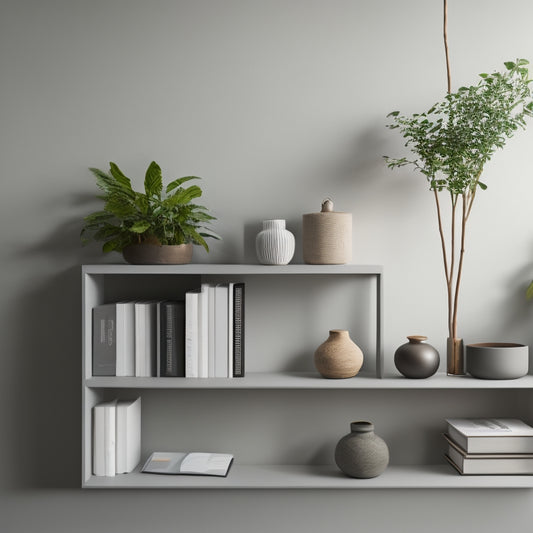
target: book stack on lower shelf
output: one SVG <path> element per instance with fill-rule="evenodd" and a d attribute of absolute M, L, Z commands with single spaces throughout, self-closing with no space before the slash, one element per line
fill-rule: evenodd
<path fill-rule="evenodd" d="M 141 455 L 141 397 L 134 400 L 114 400 L 100 403 L 93 407 L 93 441 L 92 445 L 93 457 L 93 475 L 98 476 L 112 476 L 133 471 L 140 461 Z"/>
<path fill-rule="evenodd" d="M 533 475 L 533 428 L 522 421 L 517 419 L 447 419 L 447 432 L 444 436 L 448 445 L 446 459 L 461 475 Z"/>
<path fill-rule="evenodd" d="M 184 300 L 123 301 L 103 304 L 94 307 L 92 311 L 92 376 L 149 377 L 183 377 L 198 378 L 221 377 L 244 377 L 244 283 L 227 283 L 216 285 L 204 284 L 197 290 L 186 292 Z"/>

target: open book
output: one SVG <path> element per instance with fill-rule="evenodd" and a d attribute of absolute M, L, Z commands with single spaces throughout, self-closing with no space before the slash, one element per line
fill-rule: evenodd
<path fill-rule="evenodd" d="M 173 452 L 153 452 L 140 471 L 146 473 L 180 475 L 178 474 L 193 475 L 219 476 L 226 477 L 233 460 L 233 455 L 229 454 L 215 453 L 203 453 L 195 452 L 191 453 Z"/>

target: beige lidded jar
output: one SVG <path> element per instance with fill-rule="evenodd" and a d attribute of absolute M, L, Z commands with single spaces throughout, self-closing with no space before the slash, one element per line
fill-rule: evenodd
<path fill-rule="evenodd" d="M 351 262 L 352 256 L 352 213 L 338 212 L 333 211 L 333 203 L 329 198 L 322 203 L 321 212 L 303 215 L 303 258 L 306 264 L 346 264 Z"/>

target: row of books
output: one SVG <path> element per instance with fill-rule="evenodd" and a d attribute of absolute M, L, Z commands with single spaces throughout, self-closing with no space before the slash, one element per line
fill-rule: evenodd
<path fill-rule="evenodd" d="M 244 377 L 244 283 L 225 283 L 216 285 L 204 284 L 197 290 L 186 292 L 184 300 L 123 301 L 99 305 L 93 308 L 92 365 L 92 376 L 180 377 L 202 378 L 213 377 Z"/>
<path fill-rule="evenodd" d="M 446 459 L 460 474 L 467 475 L 533 475 L 533 428 L 519 419 L 447 419 L 447 431 L 444 435 L 447 445 Z"/>
<path fill-rule="evenodd" d="M 93 475 L 98 476 L 114 476 L 118 474 L 131 472 L 139 464 L 141 457 L 141 397 L 134 400 L 114 400 L 99 403 L 93 407 L 93 440 L 92 444 L 93 460 Z"/>

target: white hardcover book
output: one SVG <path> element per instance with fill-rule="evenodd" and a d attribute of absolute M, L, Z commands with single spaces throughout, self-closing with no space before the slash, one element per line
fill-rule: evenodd
<path fill-rule="evenodd" d="M 156 363 L 157 341 L 156 331 L 157 323 L 157 302 L 135 302 L 135 377 L 151 377 L 156 376 Z"/>
<path fill-rule="evenodd" d="M 116 376 L 135 376 L 135 302 L 130 301 L 126 302 L 116 302 L 116 333 L 117 337 L 116 342 Z"/>
<path fill-rule="evenodd" d="M 203 378 L 209 377 L 208 372 L 209 346 L 209 335 L 208 331 L 209 325 L 209 309 L 208 288 L 207 284 L 202 284 L 199 295 L 198 312 L 198 333 L 199 337 L 198 364 L 198 377 Z"/>
<path fill-rule="evenodd" d="M 228 285 L 228 355 L 227 359 L 228 363 L 228 369 L 227 378 L 233 378 L 233 317 L 234 313 L 233 306 L 233 301 L 234 283 L 230 282 Z"/>
<path fill-rule="evenodd" d="M 121 400 L 117 402 L 116 411 L 116 473 L 128 473 L 134 470 L 139 463 L 141 458 L 141 399 L 140 397 L 135 400 Z"/>
<path fill-rule="evenodd" d="M 228 284 L 220 284 L 215 287 L 215 371 L 214 375 L 218 378 L 224 378 L 228 377 Z"/>
<path fill-rule="evenodd" d="M 92 471 L 95 476 L 106 476 L 105 465 L 105 447 L 104 443 L 105 437 L 104 435 L 105 431 L 105 411 L 102 405 L 97 405 L 93 407 L 93 440 L 92 444 L 93 460 Z"/>
<path fill-rule="evenodd" d="M 468 453 L 533 453 L 533 428 L 522 421 L 517 419 L 447 419 L 447 433 L 452 440 Z"/>
<path fill-rule="evenodd" d="M 93 409 L 93 416 L 94 420 L 93 429 L 93 473 L 97 476 L 114 476 L 116 468 L 116 408 L 117 400 L 99 403 Z"/>
<path fill-rule="evenodd" d="M 462 474 L 467 475 L 529 475 L 533 474 L 533 454 L 469 454 L 465 453 L 461 448 L 445 435 L 448 444 L 448 448 L 446 456 L 447 460 Z"/>
<path fill-rule="evenodd" d="M 207 289 L 208 293 L 208 377 L 215 377 L 215 359 L 216 355 L 215 353 L 216 345 L 215 334 L 216 304 L 215 300 L 216 294 L 216 287 L 213 285 L 209 285 Z"/>
<path fill-rule="evenodd" d="M 199 374 L 198 372 L 199 368 L 198 362 L 199 358 L 198 313 L 199 291 L 188 291 L 185 296 L 185 376 L 188 378 L 198 378 Z"/>

